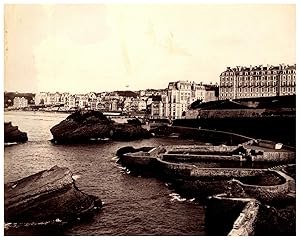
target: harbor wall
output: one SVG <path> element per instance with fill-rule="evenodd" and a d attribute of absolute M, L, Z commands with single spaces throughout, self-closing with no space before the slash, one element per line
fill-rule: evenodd
<path fill-rule="evenodd" d="M 197 128 L 209 129 L 222 131 L 226 131 L 234 133 L 248 136 L 252 138 L 266 139 L 282 143 L 288 145 L 295 146 L 296 142 L 296 116 L 266 116 L 264 117 L 234 117 L 212 118 L 179 119 L 173 120 L 173 126 L 179 126 Z"/>

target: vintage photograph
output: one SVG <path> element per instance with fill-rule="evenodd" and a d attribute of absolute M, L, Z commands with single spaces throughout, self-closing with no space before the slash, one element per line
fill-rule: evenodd
<path fill-rule="evenodd" d="M 14 4 L 4 3 L 3 7 L 4 101 L 4 148 L 3 152 L 4 182 L 4 236 L 296 236 L 296 4 L 211 4 L 207 3 L 129 4 L 83 4 Z"/>

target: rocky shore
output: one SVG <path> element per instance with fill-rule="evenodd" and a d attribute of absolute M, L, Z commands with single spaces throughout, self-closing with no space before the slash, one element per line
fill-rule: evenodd
<path fill-rule="evenodd" d="M 20 131 L 17 126 L 13 126 L 11 122 L 5 122 L 4 125 L 4 143 L 12 143 L 17 142 L 17 143 L 21 142 L 25 142 L 28 141 L 27 133 Z"/>
<path fill-rule="evenodd" d="M 25 226 L 56 225 L 68 224 L 81 218 L 89 218 L 94 212 L 102 207 L 102 203 L 101 200 L 94 196 L 89 195 L 82 192 L 77 188 L 73 179 L 71 171 L 67 168 L 63 168 L 55 166 L 48 170 L 42 171 L 14 182 L 10 182 L 4 185 L 4 216 L 5 224 L 11 227 Z"/>
<path fill-rule="evenodd" d="M 126 140 L 126 141 L 139 139 L 148 138 L 152 136 L 148 131 L 134 121 L 130 123 L 120 124 L 113 121 L 109 119 L 100 112 L 98 111 L 78 111 L 68 116 L 68 117 L 64 120 L 50 129 L 53 136 L 52 142 L 57 144 L 80 143 L 84 143 L 102 140 L 104 139 L 121 140 Z"/>

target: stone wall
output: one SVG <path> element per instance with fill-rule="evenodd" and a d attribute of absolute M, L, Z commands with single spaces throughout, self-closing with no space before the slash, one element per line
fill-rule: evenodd
<path fill-rule="evenodd" d="M 266 161 L 291 162 L 296 159 L 296 154 L 295 152 L 285 151 L 277 151 L 279 152 L 271 151 L 264 151 L 262 155 L 260 155 L 252 156 L 252 161 Z"/>
<path fill-rule="evenodd" d="M 259 117 L 255 118 L 251 117 L 247 117 L 239 118 L 241 117 L 232 118 L 234 117 L 220 118 L 210 118 L 188 119 L 177 119 L 173 121 L 173 126 L 191 127 L 197 129 L 200 127 L 203 129 L 215 129 L 215 130 L 231 132 L 240 134 L 255 138 L 266 139 L 282 143 L 287 145 L 296 146 L 296 116 L 277 116 L 271 117 L 267 116 L 265 117 Z"/>
<path fill-rule="evenodd" d="M 172 160 L 181 161 L 196 162 L 203 161 L 205 160 L 214 162 L 223 161 L 232 161 L 239 162 L 245 160 L 241 155 L 234 155 L 230 156 L 222 155 L 203 155 L 185 154 L 175 154 L 171 153 L 173 154 L 163 154 L 162 157 L 163 160 Z"/>

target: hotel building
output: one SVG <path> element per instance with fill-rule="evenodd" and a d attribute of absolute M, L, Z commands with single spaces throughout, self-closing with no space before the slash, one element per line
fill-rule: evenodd
<path fill-rule="evenodd" d="M 220 75 L 219 100 L 229 99 L 248 98 L 291 95 L 296 94 L 296 64 L 290 65 L 280 64 L 279 66 L 275 66 L 269 65 L 265 66 L 261 65 L 257 66 L 244 67 L 238 66 L 233 68 L 229 67 L 223 72 Z"/>

